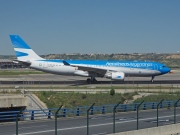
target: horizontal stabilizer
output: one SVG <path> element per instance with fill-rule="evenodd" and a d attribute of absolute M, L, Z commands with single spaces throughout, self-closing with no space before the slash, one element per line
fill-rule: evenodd
<path fill-rule="evenodd" d="M 24 65 L 29 66 L 31 65 L 31 62 L 29 61 L 22 61 L 15 59 L 17 60 L 13 60 L 13 63 L 17 63 L 15 64 L 19 63 Z"/>

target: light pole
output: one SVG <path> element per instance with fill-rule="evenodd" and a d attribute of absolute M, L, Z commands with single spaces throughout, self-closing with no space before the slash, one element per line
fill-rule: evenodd
<path fill-rule="evenodd" d="M 137 107 L 137 131 L 139 128 L 139 108 L 142 104 L 144 101 L 144 99 Z"/>
<path fill-rule="evenodd" d="M 158 118 L 159 114 L 158 109 L 159 109 L 159 105 L 162 103 L 164 99 L 162 99 L 157 105 L 157 128 L 159 125 L 159 116 Z"/>
<path fill-rule="evenodd" d="M 57 111 L 55 113 L 55 135 L 57 135 L 57 115 L 60 110 L 61 109 L 63 105 L 61 105 Z"/>
<path fill-rule="evenodd" d="M 177 104 L 180 100 L 179 98 L 175 103 L 174 106 L 174 124 L 176 124 L 176 110 Z"/>
<path fill-rule="evenodd" d="M 93 103 L 89 108 L 87 111 L 87 135 L 89 135 L 89 112 L 91 108 L 92 110 L 92 106 L 93 107 L 95 103 Z"/>
<path fill-rule="evenodd" d="M 115 107 L 114 105 L 113 112 L 113 133 L 115 133 L 115 115 L 116 109 L 119 105 L 121 102 L 119 102 Z"/>

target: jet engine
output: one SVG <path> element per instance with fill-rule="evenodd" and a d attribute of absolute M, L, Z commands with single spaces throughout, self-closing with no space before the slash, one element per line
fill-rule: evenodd
<path fill-rule="evenodd" d="M 75 73 L 74 71 L 74 75 L 82 76 L 87 77 L 89 77 L 89 73 L 85 71 L 77 70 Z"/>
<path fill-rule="evenodd" d="M 122 72 L 110 72 L 112 73 L 108 73 L 106 76 L 106 78 L 108 78 L 114 80 L 124 80 L 125 76 L 126 75 Z"/>

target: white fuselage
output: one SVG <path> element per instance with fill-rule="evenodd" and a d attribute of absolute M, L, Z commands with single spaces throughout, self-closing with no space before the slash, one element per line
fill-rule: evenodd
<path fill-rule="evenodd" d="M 61 62 L 57 62 L 35 61 L 31 61 L 32 64 L 30 66 L 31 68 L 42 71 L 54 74 L 65 75 L 70 75 L 87 76 L 91 76 L 90 74 L 85 71 L 80 70 L 79 71 L 77 67 L 67 66 L 65 65 Z M 134 68 L 119 67 L 101 66 L 97 67 L 96 65 L 96 68 L 107 70 L 107 72 L 112 70 L 115 71 L 120 72 L 124 72 L 125 76 L 140 76 L 144 77 L 160 75 L 161 72 L 157 70 L 148 69 Z M 104 76 L 94 75 L 95 76 L 99 77 L 103 77 Z"/>
<path fill-rule="evenodd" d="M 55 62 L 51 62 L 39 61 L 31 61 L 32 65 L 31 63 L 30 67 L 37 70 L 46 72 L 54 74 L 65 75 L 73 75 L 75 71 L 77 71 L 75 67 L 67 66 L 66 66 L 62 63 L 58 62 L 60 63 Z"/>

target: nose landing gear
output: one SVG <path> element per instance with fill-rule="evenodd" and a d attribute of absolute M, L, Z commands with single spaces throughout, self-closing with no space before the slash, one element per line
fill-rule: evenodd
<path fill-rule="evenodd" d="M 152 76 L 151 81 L 152 82 L 154 82 L 154 78 L 156 77 Z"/>

